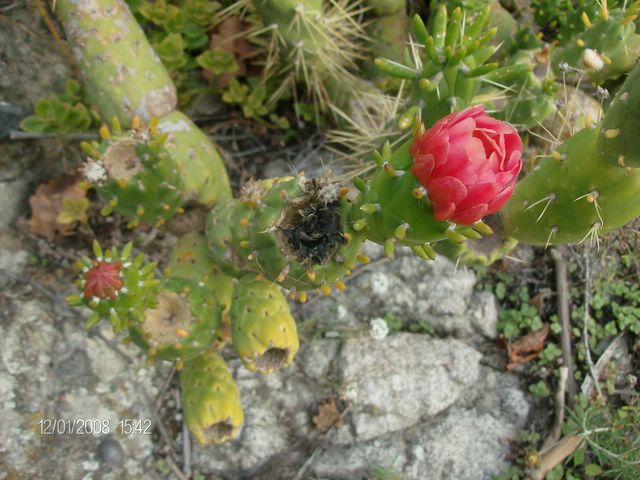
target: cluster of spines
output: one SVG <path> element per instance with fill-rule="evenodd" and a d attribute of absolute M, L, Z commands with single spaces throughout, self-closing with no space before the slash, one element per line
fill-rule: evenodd
<path fill-rule="evenodd" d="M 82 295 L 71 295 L 66 299 L 70 304 L 76 306 L 84 305 L 95 313 L 85 322 L 88 329 L 104 318 L 110 322 L 114 331 L 118 332 L 143 321 L 145 309 L 154 306 L 159 282 L 154 276 L 155 263 L 144 264 L 142 254 L 131 260 L 132 244 L 127 244 L 120 253 L 115 247 L 104 251 L 96 240 L 93 244 L 94 259 L 85 256 L 77 262 L 76 267 L 80 273 L 76 286 L 82 291 Z"/>
<path fill-rule="evenodd" d="M 84 167 L 84 173 L 88 180 L 94 184 L 105 205 L 101 211 L 103 215 L 109 215 L 114 211 L 129 217 L 128 227 L 132 228 L 141 223 L 151 223 L 158 227 L 175 215 L 183 213 L 184 190 L 179 171 L 171 156 L 164 146 L 166 135 L 158 132 L 158 119 L 153 117 L 148 127 L 142 125 L 138 116 L 132 119 L 132 129 L 124 133 L 117 117 L 112 118 L 111 128 L 104 124 L 100 129 L 101 142 L 85 142 L 81 144 L 83 150 L 89 157 Z"/>

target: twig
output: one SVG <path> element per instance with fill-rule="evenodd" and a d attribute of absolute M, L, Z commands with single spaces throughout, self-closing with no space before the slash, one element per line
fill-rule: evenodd
<path fill-rule="evenodd" d="M 567 264 L 565 254 L 565 247 L 561 246 L 553 249 L 551 253 L 555 263 L 558 311 L 561 323 L 561 341 L 563 364 L 568 370 L 567 394 L 568 392 L 567 404 L 572 407 L 577 388 L 573 373 L 573 366 L 571 344 L 570 296 L 568 284 Z"/>
<path fill-rule="evenodd" d="M 553 427 L 550 433 L 543 443 L 543 449 L 544 449 L 558 442 L 562 433 L 562 426 L 564 422 L 566 385 L 569 372 L 569 369 L 563 365 L 559 369 L 558 387 L 554 398 L 555 408 L 555 419 Z"/>
<path fill-rule="evenodd" d="M 590 293 L 590 263 L 591 259 L 589 254 L 589 250 L 586 250 L 584 254 L 585 268 L 585 280 L 584 309 L 583 324 L 582 328 L 583 340 L 585 351 L 585 356 L 589 369 L 590 376 L 591 376 L 598 394 L 598 398 L 602 398 L 602 391 L 599 384 L 598 375 L 596 372 L 595 367 L 591 355 L 589 343 L 589 336 L 588 325 L 589 315 Z"/>
<path fill-rule="evenodd" d="M 13 130 L 9 132 L 9 140 L 50 139 L 79 140 L 94 140 L 99 138 L 98 134 L 90 132 L 72 132 L 68 133 L 46 132 L 25 132 Z"/>
<path fill-rule="evenodd" d="M 182 427 L 183 445 L 183 469 L 185 473 L 188 477 L 191 477 L 191 452 L 190 433 L 183 419 Z"/>
<path fill-rule="evenodd" d="M 174 474 L 179 480 L 189 480 L 189 477 L 184 474 L 175 463 L 171 457 L 166 457 L 165 460 L 167 464 Z"/>

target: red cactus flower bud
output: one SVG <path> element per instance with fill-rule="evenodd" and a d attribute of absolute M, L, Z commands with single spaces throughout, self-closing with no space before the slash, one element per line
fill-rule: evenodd
<path fill-rule="evenodd" d="M 438 121 L 432 128 L 415 138 L 410 151 L 414 161 L 411 171 L 427 191 L 428 197 L 433 207 L 435 220 L 449 220 L 458 224 L 470 225 L 478 221 L 485 215 L 497 212 L 510 197 L 522 165 L 522 142 L 515 128 L 509 124 L 495 119 L 485 114 L 483 106 L 476 106 L 446 116 Z"/>
<path fill-rule="evenodd" d="M 94 261 L 94 266 L 84 274 L 85 281 L 84 294 L 84 298 L 89 299 L 95 297 L 103 299 L 108 297 L 114 301 L 117 295 L 117 291 L 122 288 L 123 282 L 120 273 L 123 265 L 118 261 L 111 262 L 99 261 Z"/>

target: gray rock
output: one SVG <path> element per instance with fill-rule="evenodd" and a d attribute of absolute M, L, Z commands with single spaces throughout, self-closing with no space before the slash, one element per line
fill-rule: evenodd
<path fill-rule="evenodd" d="M 512 425 L 501 421 L 487 413 L 480 413 L 474 409 L 461 410 L 455 409 L 436 421 L 420 425 L 406 437 L 407 443 L 411 445 L 407 453 L 409 460 L 405 466 L 404 475 L 405 480 L 440 479 L 473 480 L 488 480 L 493 478 L 510 465 L 506 457 L 510 450 L 509 442 L 517 437 L 519 429 Z"/>
<path fill-rule="evenodd" d="M 354 444 L 350 446 L 336 446 L 323 451 L 318 457 L 313 470 L 315 475 L 335 479 L 352 480 L 376 471 L 384 470 L 401 473 L 407 460 L 405 452 L 406 446 L 401 433 L 396 433 L 365 442 Z"/>
<path fill-rule="evenodd" d="M 347 397 L 352 401 L 351 410 L 352 423 L 358 442 L 412 426 L 424 418 L 436 415 L 455 403 L 467 388 L 478 380 L 480 353 L 460 341 L 433 339 L 424 335 L 398 334 L 379 340 L 364 338 L 348 340 L 341 351 L 340 366 Z"/>
<path fill-rule="evenodd" d="M 492 339 L 497 338 L 497 332 L 498 310 L 497 303 L 495 297 L 491 292 L 482 291 L 480 292 L 473 292 L 470 302 L 469 309 L 466 315 L 465 324 L 472 328 L 470 334 L 477 333 L 487 338 Z"/>
<path fill-rule="evenodd" d="M 0 478 L 82 478 L 89 471 L 94 479 L 106 478 L 107 470 L 102 470 L 94 455 L 103 436 L 77 433 L 60 435 L 44 433 L 46 419 L 66 421 L 65 431 L 69 432 L 71 421 L 99 421 L 101 432 L 115 434 L 121 418 L 151 419 L 151 413 L 145 395 L 153 395 L 158 392 L 151 382 L 155 370 L 129 364 L 102 340 L 89 337 L 79 322 L 55 319 L 48 304 L 33 300 L 13 305 L 13 314 L 5 316 L 0 325 L 0 416 L 3 420 L 3 434 L 0 438 Z M 143 465 L 152 453 L 151 435 L 129 435 L 121 437 L 121 444 L 127 458 L 122 474 L 128 478 L 133 478 L 144 473 Z M 74 361 L 78 368 L 74 373 Z M 66 461 L 51 461 L 62 458 Z"/>
<path fill-rule="evenodd" d="M 29 254 L 25 251 L 19 248 L 15 239 L 9 238 L 8 235 L 4 235 L 0 233 L 0 244 L 2 245 L 2 249 L 0 249 L 0 270 L 11 275 L 20 275 L 28 262 Z M 0 273 L 0 288 L 5 287 L 7 284 L 12 283 L 10 277 Z M 2 188 L 0 183 L 0 198 Z"/>

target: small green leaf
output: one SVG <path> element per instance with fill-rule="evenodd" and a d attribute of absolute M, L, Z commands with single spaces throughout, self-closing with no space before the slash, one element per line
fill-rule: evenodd
<path fill-rule="evenodd" d="M 603 473 L 603 470 L 599 465 L 595 464 L 589 464 L 585 466 L 585 471 L 586 475 L 591 476 L 597 476 Z"/>

